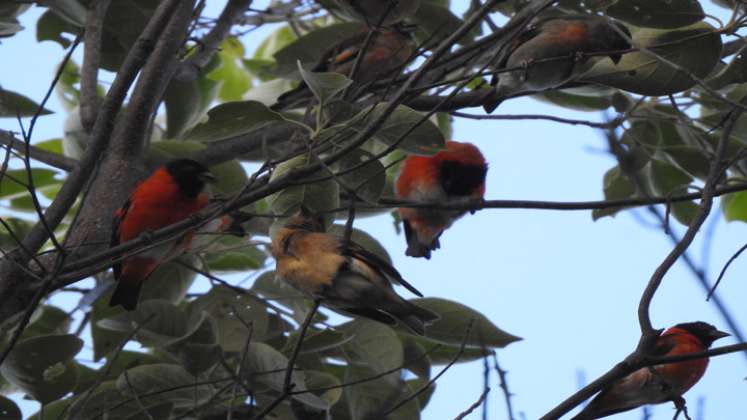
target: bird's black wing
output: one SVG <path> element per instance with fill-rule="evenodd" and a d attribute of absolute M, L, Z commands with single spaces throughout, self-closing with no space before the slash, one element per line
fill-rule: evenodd
<path fill-rule="evenodd" d="M 419 297 L 424 296 L 417 289 L 405 280 L 403 278 L 399 272 L 389 263 L 377 255 L 369 251 L 351 240 L 346 247 L 341 243 L 343 255 L 359 259 L 366 263 L 383 277 L 393 279 L 411 292 Z"/>

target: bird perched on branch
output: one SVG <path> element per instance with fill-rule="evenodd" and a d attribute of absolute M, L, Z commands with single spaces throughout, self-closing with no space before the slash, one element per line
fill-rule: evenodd
<path fill-rule="evenodd" d="M 412 57 L 415 49 L 411 35 L 413 28 L 405 25 L 396 25 L 395 27 L 375 29 L 367 27 L 357 34 L 336 44 L 325 52 L 318 63 L 311 71 L 316 72 L 332 72 L 345 75 L 360 85 L 386 78 L 394 77 L 401 71 Z M 303 81 L 298 87 L 281 95 L 271 109 L 278 110 L 292 108 L 311 98 L 311 93 Z M 371 40 L 366 47 L 365 41 L 370 31 L 374 31 Z M 359 62 L 355 74 L 352 73 L 357 59 Z M 357 58 L 360 52 L 364 52 L 361 58 Z"/>
<path fill-rule="evenodd" d="M 398 198 L 417 201 L 436 202 L 459 199 L 482 199 L 485 191 L 485 182 L 488 166 L 480 150 L 474 144 L 448 141 L 446 150 L 439 152 L 432 156 L 410 156 L 404 161 L 396 185 L 396 194 Z M 430 258 L 432 251 L 440 247 L 439 238 L 444 231 L 467 212 L 456 210 L 443 210 L 423 208 L 403 208 L 398 209 L 403 222 L 405 234 L 408 246 L 406 252 L 407 256 Z"/>
<path fill-rule="evenodd" d="M 334 0 L 342 15 L 348 18 L 364 21 L 368 25 L 374 27 L 390 26 L 399 22 L 415 14 L 420 4 L 420 0 Z"/>
<path fill-rule="evenodd" d="M 425 327 L 440 318 L 437 314 L 405 300 L 394 291 L 392 282 L 398 283 L 420 297 L 420 292 L 404 280 L 398 271 L 382 258 L 351 241 L 346 242 L 342 239 L 322 232 L 324 223 L 318 218 L 313 216 L 303 207 L 275 234 L 270 251 L 276 260 L 276 272 L 279 277 L 308 296 L 336 310 L 395 326 L 399 320 L 416 334 L 424 335 Z"/>
<path fill-rule="evenodd" d="M 673 401 L 680 407 L 684 405 L 683 394 L 699 381 L 704 374 L 709 362 L 708 357 L 682 362 L 665 364 L 642 368 L 611 384 L 597 395 L 573 420 L 593 420 L 640 407 L 647 404 L 655 404 Z M 730 335 L 704 322 L 681 323 L 664 331 L 657 340 L 654 351 L 654 356 L 672 356 L 707 351 L 714 341 Z"/>
<path fill-rule="evenodd" d="M 115 214 L 112 231 L 111 246 L 116 246 L 124 242 L 134 239 L 144 232 L 152 231 L 178 222 L 203 209 L 209 202 L 208 196 L 203 193 L 206 183 L 215 181 L 215 177 L 201 164 L 191 159 L 179 159 L 170 162 L 157 170 L 135 188 L 126 202 Z M 135 310 L 142 284 L 161 264 L 189 249 L 194 234 L 192 230 L 179 239 L 162 244 L 113 264 L 114 279 L 119 281 L 110 301 L 110 306 L 122 305 L 127 310 Z M 220 221 L 219 225 L 226 224 Z"/>
<path fill-rule="evenodd" d="M 486 112 L 491 112 L 507 97 L 520 92 L 537 92 L 562 86 L 590 68 L 595 61 L 589 59 L 599 54 L 608 57 L 617 65 L 620 61 L 625 50 L 630 49 L 630 32 L 625 26 L 617 22 L 609 23 L 604 19 L 596 17 L 574 17 L 572 18 L 549 18 L 530 25 L 514 41 L 498 67 L 498 71 L 506 69 L 491 81 L 494 89 L 484 106 Z"/>

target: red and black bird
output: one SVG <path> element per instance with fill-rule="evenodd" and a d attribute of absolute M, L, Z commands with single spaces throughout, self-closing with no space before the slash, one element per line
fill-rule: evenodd
<path fill-rule="evenodd" d="M 134 239 L 144 232 L 156 230 L 178 222 L 203 209 L 209 202 L 208 196 L 203 192 L 207 182 L 213 182 L 215 178 L 206 167 L 196 161 L 188 159 L 179 159 L 170 162 L 156 171 L 136 187 L 122 207 L 116 211 L 113 223 L 111 246 L 116 246 L 124 242 Z M 137 307 L 138 298 L 143 282 L 163 263 L 189 249 L 195 232 L 191 231 L 178 240 L 159 245 L 138 254 L 128 257 L 113 265 L 114 278 L 118 283 L 110 301 L 110 306 L 122 305 L 126 310 L 133 310 Z"/>
<path fill-rule="evenodd" d="M 592 420 L 631 410 L 649 404 L 656 404 L 672 401 L 681 401 L 681 396 L 700 380 L 705 372 L 709 362 L 707 357 L 693 360 L 642 368 L 613 383 L 599 393 L 573 420 Z M 654 356 L 672 356 L 703 352 L 710 348 L 713 342 L 729 335 L 704 322 L 681 323 L 664 331 L 657 340 L 654 351 Z"/>
<path fill-rule="evenodd" d="M 488 166 L 480 150 L 472 144 L 453 141 L 447 141 L 447 149 L 432 156 L 410 156 L 404 161 L 396 185 L 396 194 L 398 198 L 409 200 L 427 202 L 439 202 L 458 199 L 482 199 L 485 192 L 485 182 Z M 398 210 L 403 221 L 405 234 L 408 246 L 406 252 L 407 256 L 430 258 L 432 251 L 440 247 L 439 238 L 443 232 L 453 224 L 455 220 L 463 216 L 466 212 L 455 210 L 442 210 L 422 208 L 402 208 Z"/>
<path fill-rule="evenodd" d="M 625 26 L 617 22 L 610 23 L 602 18 L 587 16 L 558 18 L 546 18 L 532 24 L 516 38 L 498 69 L 514 69 L 500 73 L 491 83 L 495 86 L 489 101 L 484 107 L 487 112 L 491 112 L 507 97 L 522 92 L 538 92 L 559 87 L 571 81 L 589 68 L 598 57 L 590 55 L 605 53 L 616 65 L 621 59 L 624 51 L 632 47 L 626 38 L 630 38 L 630 32 Z"/>

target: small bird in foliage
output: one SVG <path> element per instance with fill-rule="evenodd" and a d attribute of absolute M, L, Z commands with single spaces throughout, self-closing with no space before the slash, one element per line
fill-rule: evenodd
<path fill-rule="evenodd" d="M 203 191 L 207 182 L 215 182 L 215 177 L 201 164 L 191 159 L 177 159 L 160 168 L 137 186 L 123 206 L 116 211 L 113 223 L 111 246 L 115 246 L 133 239 L 145 232 L 156 230 L 180 221 L 201 210 L 208 204 L 209 198 Z M 127 310 L 135 310 L 142 284 L 160 265 L 172 258 L 188 250 L 194 235 L 193 231 L 186 234 L 178 240 L 160 245 L 138 254 L 128 257 L 113 265 L 114 277 L 118 282 L 110 301 L 110 306 L 122 305 Z M 217 224 L 222 225 L 226 224 L 222 220 Z"/>
<path fill-rule="evenodd" d="M 413 16 L 420 5 L 420 0 L 334 0 L 340 11 L 345 17 L 366 22 L 370 26 L 390 26 L 400 22 L 404 19 Z"/>
<path fill-rule="evenodd" d="M 574 17 L 572 18 L 550 18 L 541 20 L 525 29 L 514 41 L 498 69 L 514 69 L 504 72 L 493 78 L 491 84 L 496 87 L 484 106 L 486 112 L 491 112 L 507 97 L 520 92 L 536 92 L 556 88 L 565 84 L 591 67 L 590 54 L 610 53 L 605 55 L 618 65 L 624 51 L 630 49 L 631 45 L 621 32 L 630 38 L 630 32 L 625 26 L 617 22 L 611 24 L 602 18 L 592 17 Z"/>
<path fill-rule="evenodd" d="M 482 199 L 485 191 L 485 182 L 488 166 L 480 150 L 474 144 L 448 141 L 446 150 L 439 152 L 432 156 L 410 156 L 403 163 L 400 174 L 396 182 L 396 194 L 398 198 L 426 202 L 439 202 L 458 199 Z M 423 257 L 429 260 L 432 251 L 440 247 L 439 236 L 466 212 L 462 211 L 421 208 L 400 208 L 399 212 L 403 221 L 407 246 L 406 255 L 414 257 Z"/>
<path fill-rule="evenodd" d="M 308 296 L 336 310 L 395 326 L 399 320 L 416 334 L 423 335 L 426 326 L 439 319 L 439 315 L 405 300 L 394 291 L 392 282 L 400 284 L 418 296 L 423 296 L 420 292 L 404 280 L 398 271 L 382 258 L 353 242 L 322 232 L 324 223 L 303 207 L 288 220 L 284 226 L 275 234 L 270 251 L 276 260 L 276 272 L 279 277 Z"/>
<path fill-rule="evenodd" d="M 415 48 L 411 35 L 412 28 L 404 25 L 398 25 L 392 28 L 384 28 L 378 29 L 366 28 L 357 34 L 336 44 L 325 52 L 319 62 L 311 71 L 315 72 L 332 72 L 345 75 L 361 85 L 382 79 L 396 76 L 413 56 Z M 311 99 L 311 93 L 303 81 L 298 87 L 281 95 L 272 109 L 278 110 L 285 109 L 295 106 L 301 101 Z M 359 61 L 356 73 L 352 74 L 359 53 L 363 50 L 369 30 L 374 32 L 372 38 Z"/>
<path fill-rule="evenodd" d="M 634 409 L 647 404 L 655 404 L 673 401 L 677 404 L 683 404 L 682 395 L 698 382 L 704 374 L 709 362 L 708 357 L 694 360 L 642 368 L 613 383 L 599 393 L 573 420 L 592 420 Z M 704 322 L 681 323 L 664 331 L 657 340 L 654 351 L 654 356 L 671 356 L 702 352 L 710 348 L 713 342 L 729 335 Z"/>

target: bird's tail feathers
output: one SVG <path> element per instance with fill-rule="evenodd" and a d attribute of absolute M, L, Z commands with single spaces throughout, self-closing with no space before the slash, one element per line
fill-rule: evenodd
<path fill-rule="evenodd" d="M 125 262 L 122 267 L 122 271 L 117 281 L 117 285 L 113 294 L 110 300 L 110 306 L 122 305 L 125 309 L 130 311 L 135 310 L 143 282 L 154 272 L 158 265 L 157 260 L 152 259 L 134 258 Z"/>
<path fill-rule="evenodd" d="M 421 242 L 419 236 L 411 226 L 407 220 L 404 220 L 404 228 L 407 244 L 406 255 L 412 257 L 430 259 L 431 257 L 431 251 L 435 250 L 440 248 L 439 235 L 437 236 L 428 244 Z"/>

